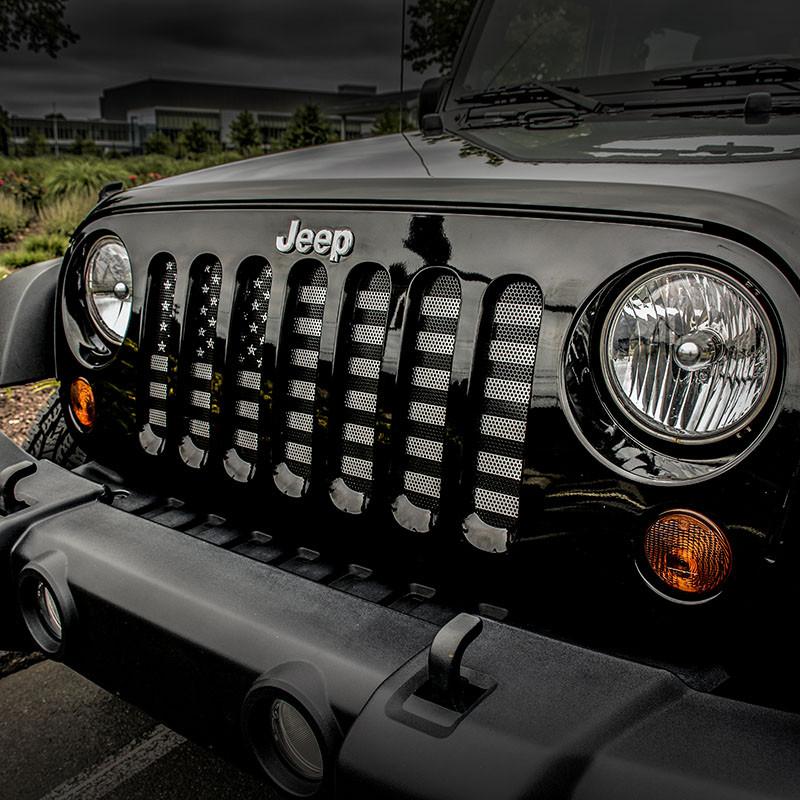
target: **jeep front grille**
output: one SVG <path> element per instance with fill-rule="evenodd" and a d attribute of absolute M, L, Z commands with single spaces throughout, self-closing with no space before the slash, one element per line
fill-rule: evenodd
<path fill-rule="evenodd" d="M 155 258 L 151 269 L 142 340 L 143 369 L 140 442 L 147 453 L 164 454 L 170 440 L 187 466 L 198 468 L 219 457 L 231 479 L 245 483 L 253 480 L 259 464 L 272 473 L 276 486 L 285 495 L 302 498 L 316 479 L 325 480 L 333 504 L 342 511 L 360 515 L 379 495 L 402 528 L 423 533 L 436 527 L 445 504 L 459 509 L 466 537 L 480 546 L 514 530 L 520 516 L 528 419 L 543 301 L 539 286 L 528 278 L 499 279 L 485 289 L 476 340 L 459 343 L 473 354 L 468 404 L 454 409 L 454 367 L 462 309 L 462 282 L 450 268 L 428 267 L 417 274 L 406 289 L 393 288 L 388 270 L 378 265 L 360 265 L 330 295 L 327 268 L 313 260 L 298 261 L 280 283 L 283 303 L 276 303 L 274 269 L 261 257 L 248 258 L 236 271 L 228 330 L 216 332 L 224 268 L 215 256 L 199 257 L 190 270 L 180 349 L 174 334 L 176 264 L 172 257 Z M 384 355 L 389 325 L 401 327 L 396 380 L 386 369 Z M 319 375 L 322 337 L 336 337 L 333 377 Z M 227 356 L 220 351 L 223 336 L 227 341 Z M 337 331 L 323 329 L 337 319 Z M 269 329 L 278 340 L 268 344 Z"/>

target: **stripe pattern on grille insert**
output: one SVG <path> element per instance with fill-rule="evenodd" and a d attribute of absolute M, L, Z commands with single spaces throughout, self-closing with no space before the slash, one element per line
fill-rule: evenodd
<path fill-rule="evenodd" d="M 404 417 L 406 427 L 402 444 L 402 494 L 393 503 L 393 512 L 398 522 L 408 530 L 427 532 L 435 523 L 440 505 L 448 395 L 451 379 L 452 363 L 461 305 L 461 291 L 458 279 L 452 273 L 438 274 L 423 290 L 416 320 L 411 323 L 410 344 L 412 349 L 410 369 L 406 377 L 408 381 L 408 404 Z"/>
<path fill-rule="evenodd" d="M 170 257 L 163 257 L 152 267 L 144 339 L 145 345 L 142 352 L 147 379 L 143 408 L 143 426 L 140 432 L 140 443 L 146 452 L 156 455 L 163 452 L 167 433 L 167 410 L 169 391 L 170 357 L 173 352 L 174 322 L 174 303 L 177 268 L 175 260 Z"/>
<path fill-rule="evenodd" d="M 253 478 L 258 455 L 259 435 L 262 421 L 261 382 L 272 281 L 272 267 L 263 260 L 255 264 L 245 263 L 239 272 L 244 276 L 238 292 L 233 314 L 235 330 L 233 337 L 233 384 L 229 390 L 231 403 L 232 435 L 231 448 L 225 456 L 225 469 L 231 477 L 243 483 Z"/>
<path fill-rule="evenodd" d="M 215 256 L 200 257 L 193 267 L 188 300 L 182 352 L 182 359 L 185 366 L 182 389 L 184 402 L 183 426 L 185 430 L 179 451 L 185 463 L 196 469 L 206 464 L 211 436 L 212 386 L 214 378 L 218 311 L 222 278 L 222 266 Z"/>
<path fill-rule="evenodd" d="M 518 280 L 507 284 L 494 295 L 494 305 L 486 310 L 475 363 L 479 389 L 480 414 L 474 438 L 476 444 L 472 466 L 474 476 L 471 498 L 472 512 L 464 524 L 465 535 L 474 544 L 482 549 L 504 551 L 508 541 L 508 532 L 515 527 L 519 516 L 522 474 L 528 414 L 543 306 L 542 290 L 531 280 Z"/>
<path fill-rule="evenodd" d="M 276 484 L 281 491 L 290 496 L 304 495 L 311 474 L 312 458 L 312 442 L 318 365 L 323 318 L 327 291 L 327 274 L 322 264 L 299 264 L 290 278 L 290 293 L 283 336 L 287 342 L 285 346 L 283 406 L 279 456 L 280 462 L 275 472 Z"/>
<path fill-rule="evenodd" d="M 366 506 L 373 487 L 373 470 L 379 381 L 385 343 L 391 287 L 389 275 L 384 268 L 376 267 L 361 273 L 355 283 L 352 317 L 346 334 L 344 357 L 346 361 L 346 373 L 342 403 L 339 465 L 339 475 L 331 487 L 331 498 L 341 510 L 358 513 Z"/>

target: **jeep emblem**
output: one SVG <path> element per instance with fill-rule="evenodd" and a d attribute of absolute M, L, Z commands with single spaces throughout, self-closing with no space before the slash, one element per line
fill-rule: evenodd
<path fill-rule="evenodd" d="M 329 260 L 333 263 L 338 263 L 341 259 L 350 255 L 354 248 L 354 233 L 348 229 L 321 229 L 316 232 L 309 228 L 300 229 L 301 221 L 296 219 L 291 222 L 288 235 L 276 237 L 276 247 L 279 252 L 287 254 L 296 251 L 301 254 L 309 254 L 313 252 L 320 256 L 329 255 Z"/>

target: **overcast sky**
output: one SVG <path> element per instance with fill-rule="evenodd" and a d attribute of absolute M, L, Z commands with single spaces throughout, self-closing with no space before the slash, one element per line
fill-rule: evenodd
<path fill-rule="evenodd" d="M 377 84 L 380 91 L 397 90 L 399 82 L 401 0 L 67 0 L 67 19 L 81 41 L 60 52 L 56 59 L 22 50 L 0 53 L 0 104 L 14 115 L 41 115 L 51 112 L 53 102 L 67 117 L 99 117 L 99 97 L 103 89 L 149 77 L 311 89 L 334 89 L 341 83 Z"/>

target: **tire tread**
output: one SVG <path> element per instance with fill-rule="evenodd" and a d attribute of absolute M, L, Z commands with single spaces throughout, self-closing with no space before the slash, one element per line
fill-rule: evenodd
<path fill-rule="evenodd" d="M 47 459 L 67 469 L 73 469 L 87 462 L 87 458 L 70 432 L 65 421 L 63 409 L 58 392 L 54 392 L 42 410 L 37 420 L 31 427 L 23 446 L 27 452 L 39 459 Z"/>

